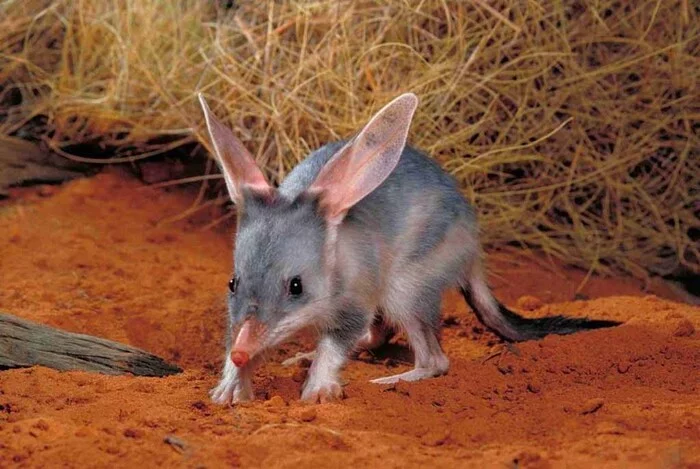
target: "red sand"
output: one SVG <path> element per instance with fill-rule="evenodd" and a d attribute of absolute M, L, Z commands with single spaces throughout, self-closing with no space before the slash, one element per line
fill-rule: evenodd
<path fill-rule="evenodd" d="M 232 408 L 211 405 L 207 392 L 216 383 L 222 356 L 224 295 L 231 265 L 229 234 L 199 230 L 197 222 L 168 224 L 161 221 L 184 212 L 192 203 L 187 193 L 152 190 L 119 173 L 110 172 L 63 187 L 17 191 L 18 197 L 0 206 L 0 310 L 70 330 L 126 342 L 173 360 L 186 369 L 182 375 L 165 378 L 114 377 L 36 368 L 0 372 L 0 466 L 131 467 L 137 464 L 194 467 L 262 466 L 267 467 L 700 467 L 700 355 L 700 308 L 644 295 L 638 283 L 628 279 L 592 279 L 582 291 L 591 301 L 573 301 L 574 291 L 586 273 L 510 254 L 491 253 L 492 283 L 499 297 L 528 315 L 559 313 L 625 320 L 625 326 L 520 344 L 487 360 L 499 342 L 480 326 L 455 293 L 446 297 L 444 345 L 452 365 L 447 377 L 384 388 L 367 381 L 408 368 L 409 354 L 402 339 L 376 356 L 365 355 L 350 364 L 344 373 L 346 401 L 307 407 L 297 402 L 305 369 L 283 367 L 278 363 L 311 345 L 303 338 L 281 349 L 257 374 L 254 387 L 259 400 Z"/>

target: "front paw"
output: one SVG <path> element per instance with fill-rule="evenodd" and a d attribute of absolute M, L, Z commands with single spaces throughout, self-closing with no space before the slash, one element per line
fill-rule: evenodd
<path fill-rule="evenodd" d="M 241 402 L 253 400 L 254 396 L 251 387 L 244 387 L 239 384 L 230 384 L 222 380 L 217 386 L 210 391 L 210 397 L 214 403 L 222 405 L 233 404 Z"/>
<path fill-rule="evenodd" d="M 344 399 L 344 392 L 342 387 L 339 382 L 329 381 L 330 382 L 318 383 L 312 383 L 310 382 L 306 384 L 302 393 L 301 400 L 312 403 L 326 403 Z"/>
<path fill-rule="evenodd" d="M 240 402 L 253 400 L 254 396 L 251 383 L 240 379 L 237 377 L 235 378 L 224 376 L 220 381 L 217 386 L 210 391 L 210 396 L 213 402 L 217 404 L 224 405 L 234 404 Z"/>

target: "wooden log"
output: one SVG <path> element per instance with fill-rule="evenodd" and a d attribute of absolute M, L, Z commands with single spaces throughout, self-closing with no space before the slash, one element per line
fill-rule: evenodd
<path fill-rule="evenodd" d="M 88 170 L 87 166 L 77 164 L 57 155 L 42 151 L 38 146 L 30 142 L 14 137 L 0 135 L 0 197 L 7 196 L 9 187 L 41 183 L 57 183 L 83 176 Z"/>
<path fill-rule="evenodd" d="M 5 369 L 27 367 L 39 365 L 61 370 L 80 370 L 113 375 L 130 373 L 139 376 L 165 376 L 182 372 L 180 368 L 167 362 L 161 358 L 134 347 L 93 336 L 67 332 L 0 312 L 0 370 Z"/>

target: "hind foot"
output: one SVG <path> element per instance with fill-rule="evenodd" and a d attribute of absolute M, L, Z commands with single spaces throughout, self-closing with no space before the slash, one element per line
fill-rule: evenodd
<path fill-rule="evenodd" d="M 293 357 L 287 359 L 282 362 L 282 366 L 288 367 L 296 365 L 305 360 L 313 361 L 316 357 L 316 350 L 309 352 L 299 352 Z"/>
<path fill-rule="evenodd" d="M 417 349 L 415 365 L 414 369 L 403 373 L 382 378 L 379 378 L 369 381 L 376 384 L 393 384 L 399 381 L 405 381 L 409 382 L 416 381 L 428 378 L 437 377 L 446 374 L 449 368 L 449 360 L 441 350 L 435 340 L 434 354 L 425 353 L 425 350 Z"/>
<path fill-rule="evenodd" d="M 440 376 L 446 374 L 447 370 L 446 368 L 442 370 L 435 368 L 414 368 L 413 370 L 395 375 L 371 380 L 370 382 L 376 384 L 394 384 L 400 381 L 405 381 L 410 382 Z"/>

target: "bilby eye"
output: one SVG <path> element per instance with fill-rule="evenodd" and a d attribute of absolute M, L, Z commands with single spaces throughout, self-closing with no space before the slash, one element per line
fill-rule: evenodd
<path fill-rule="evenodd" d="M 235 294 L 237 289 L 238 283 L 238 278 L 235 276 L 234 276 L 229 280 L 228 287 L 229 289 L 232 294 Z"/>
<path fill-rule="evenodd" d="M 288 293 L 293 296 L 298 296 L 302 294 L 303 293 L 303 289 L 301 279 L 299 276 L 295 276 L 290 280 L 288 288 Z"/>

